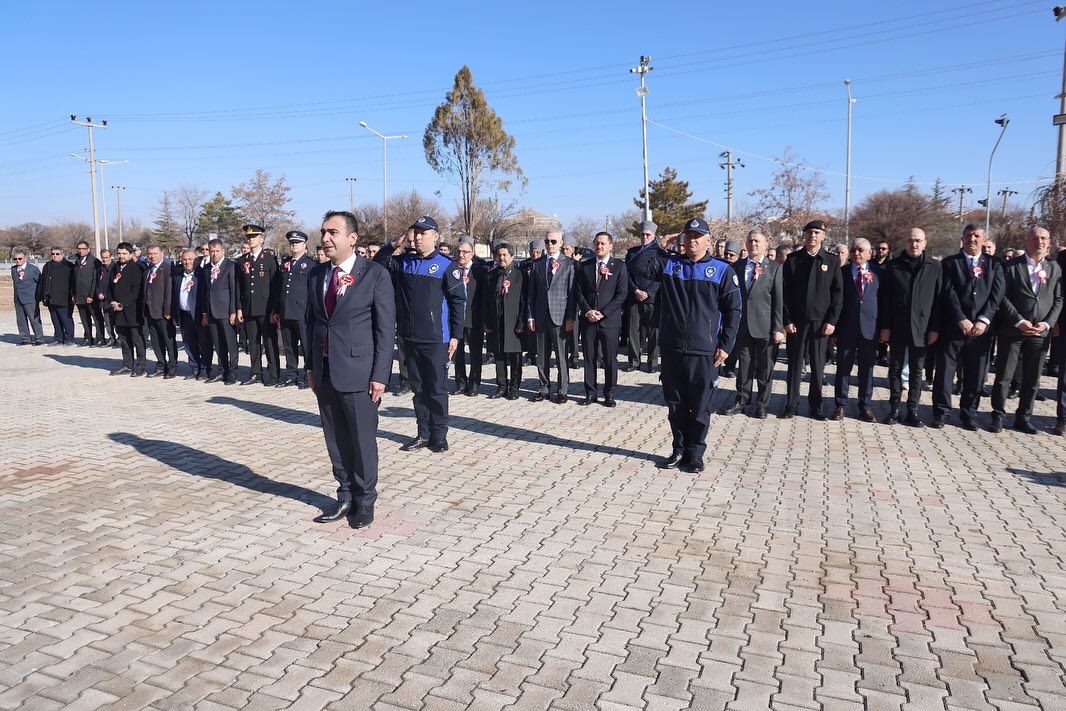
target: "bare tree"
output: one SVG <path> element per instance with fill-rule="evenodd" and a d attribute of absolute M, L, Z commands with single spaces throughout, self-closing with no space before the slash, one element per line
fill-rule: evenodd
<path fill-rule="evenodd" d="M 48 229 L 49 239 L 51 243 L 60 245 L 71 252 L 78 242 L 83 240 L 93 244 L 95 233 L 93 227 L 87 223 L 69 220 L 58 221 Z"/>
<path fill-rule="evenodd" d="M 809 171 L 789 146 L 778 160 L 779 167 L 772 175 L 770 187 L 753 190 L 749 194 L 757 199 L 757 208 L 762 220 L 774 229 L 790 235 L 797 235 L 804 224 L 813 216 L 818 205 L 826 200 L 829 196 L 826 184 L 819 174 Z"/>
<path fill-rule="evenodd" d="M 295 221 L 295 212 L 287 207 L 291 199 L 289 195 L 290 189 L 283 176 L 273 181 L 269 172 L 261 168 L 256 170 L 254 178 L 231 188 L 232 196 L 244 217 L 251 222 L 270 229 L 269 241 L 276 244 L 284 235 L 284 231 L 278 232 Z"/>
<path fill-rule="evenodd" d="M 202 206 L 209 195 L 208 191 L 192 186 L 182 186 L 172 193 L 172 198 L 177 220 L 184 235 L 187 247 L 192 247 L 199 229 L 200 223 L 199 217 L 203 210 Z"/>

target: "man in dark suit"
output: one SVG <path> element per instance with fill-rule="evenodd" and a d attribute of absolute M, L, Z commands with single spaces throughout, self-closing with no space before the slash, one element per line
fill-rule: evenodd
<path fill-rule="evenodd" d="M 657 225 L 648 219 L 639 223 L 641 244 L 627 250 L 625 261 L 630 283 L 630 294 L 626 307 L 626 321 L 628 349 L 628 370 L 640 368 L 642 340 L 647 342 L 647 372 L 653 372 L 658 366 L 658 346 L 657 342 L 658 326 L 656 318 L 656 299 L 662 267 L 667 255 L 659 245 L 656 236 Z"/>
<path fill-rule="evenodd" d="M 83 329 L 84 339 L 83 346 L 94 346 L 104 340 L 104 327 L 101 306 L 97 300 L 99 271 L 101 264 L 97 258 L 91 255 L 88 241 L 78 241 L 76 248 L 77 254 L 73 266 L 73 280 L 72 289 L 75 303 Z M 96 328 L 94 337 L 94 323 Z"/>
<path fill-rule="evenodd" d="M 923 372 L 928 349 L 936 343 L 939 336 L 941 313 L 940 303 L 942 278 L 941 265 L 926 253 L 927 240 L 924 231 L 913 227 L 907 236 L 903 253 L 890 261 L 883 271 L 881 295 L 883 300 L 879 305 L 880 342 L 889 344 L 889 366 L 890 412 L 884 421 L 887 425 L 900 423 L 900 403 L 902 395 L 902 374 L 904 358 L 909 357 L 909 381 L 906 424 L 915 427 L 925 426 L 918 416 L 918 407 L 922 390 Z"/>
<path fill-rule="evenodd" d="M 117 244 L 115 252 L 118 259 L 118 264 L 111 278 L 110 295 L 111 301 L 109 306 L 114 314 L 116 328 L 122 353 L 123 367 L 111 372 L 111 376 L 129 374 L 132 378 L 145 375 L 145 352 L 146 348 L 141 327 L 143 311 L 143 273 L 140 267 L 134 260 L 132 245 L 126 242 Z"/>
<path fill-rule="evenodd" d="M 566 345 L 566 338 L 574 328 L 575 312 L 575 262 L 561 253 L 562 233 L 552 229 L 545 237 L 545 255 L 531 262 L 527 278 L 527 327 L 535 339 L 536 364 L 540 388 L 532 401 L 542 401 L 550 397 L 550 361 L 554 354 L 556 367 L 557 403 L 562 404 L 568 401 L 569 373 Z"/>
<path fill-rule="evenodd" d="M 377 435 L 379 403 L 390 374 L 396 326 L 394 293 L 388 270 L 353 252 L 358 238 L 356 217 L 350 212 L 329 211 L 325 214 L 321 231 L 321 243 L 330 261 L 314 267 L 308 280 L 307 309 L 308 380 L 316 395 L 333 474 L 338 484 L 336 509 L 315 518 L 316 522 L 332 522 L 348 516 L 351 527 L 361 529 L 372 524 L 377 493 L 378 465 Z"/>
<path fill-rule="evenodd" d="M 285 372 L 278 382 L 277 387 L 296 386 L 304 389 L 307 364 L 306 349 L 307 338 L 306 323 L 307 296 L 308 290 L 307 282 L 312 269 L 317 262 L 307 254 L 307 235 L 300 231 L 291 231 L 285 234 L 291 254 L 282 261 L 279 272 L 280 284 L 277 304 L 278 312 L 272 315 L 271 320 L 280 329 L 285 359 Z M 300 370 L 300 357 L 304 358 L 304 375 Z"/>
<path fill-rule="evenodd" d="M 102 311 L 105 340 L 97 343 L 97 347 L 110 347 L 115 348 L 119 347 L 115 326 L 115 315 L 110 308 L 110 291 L 111 279 L 117 266 L 111 250 L 105 249 L 100 252 L 100 263 L 97 276 L 97 289 L 96 300 Z"/>
<path fill-rule="evenodd" d="M 162 376 L 165 380 L 176 377 L 177 360 L 176 331 L 171 315 L 172 311 L 173 282 L 170 265 L 164 258 L 161 247 L 153 244 L 145 248 L 150 267 L 144 271 L 144 317 L 147 324 L 157 365 L 155 370 L 146 377 Z"/>
<path fill-rule="evenodd" d="M 191 371 L 184 379 L 189 380 L 199 380 L 210 376 L 212 357 L 210 338 L 206 327 L 202 325 L 197 301 L 200 290 L 200 282 L 203 278 L 203 271 L 197 264 L 201 261 L 194 249 L 183 249 L 180 258 L 180 268 L 172 270 L 171 305 L 170 322 L 181 330 L 183 348 L 188 358 Z"/>
<path fill-rule="evenodd" d="M 1042 227 L 1031 227 L 1025 234 L 1025 254 L 1008 262 L 1005 268 L 1006 293 L 999 311 L 1000 328 L 999 353 L 996 360 L 996 376 L 992 394 L 992 432 L 1001 432 L 1009 385 L 1020 363 L 1021 369 L 1019 398 L 1014 421 L 1014 430 L 1035 435 L 1038 431 L 1030 422 L 1035 397 L 1048 348 L 1053 325 L 1058 322 L 1063 303 L 1062 271 L 1057 263 L 1047 258 L 1050 247 L 1050 232 Z"/>
<path fill-rule="evenodd" d="M 772 391 L 772 346 L 785 342 L 783 319 L 783 286 L 781 265 L 767 259 L 768 237 L 760 230 L 753 230 L 748 233 L 746 244 L 748 256 L 733 263 L 731 267 L 736 275 L 742 299 L 743 309 L 735 345 L 731 353 L 737 360 L 736 400 L 720 414 L 731 415 L 741 413 L 752 401 L 753 380 L 758 385 L 758 394 L 752 416 L 764 420 Z"/>
<path fill-rule="evenodd" d="M 481 298 L 481 291 L 486 272 L 484 265 L 474 256 L 474 241 L 472 237 L 465 235 L 459 238 L 456 250 L 456 258 L 466 290 L 466 301 L 462 336 L 459 340 L 454 358 L 455 378 L 455 388 L 451 394 L 457 395 L 476 396 L 481 383 L 483 359 L 483 338 Z"/>
<path fill-rule="evenodd" d="M 209 263 L 205 266 L 201 286 L 201 291 L 197 300 L 202 325 L 208 329 L 220 370 L 216 375 L 205 379 L 207 383 L 222 382 L 227 385 L 235 384 L 238 365 L 238 352 L 235 329 L 239 297 L 234 262 L 225 257 L 223 241 L 216 238 L 209 241 Z"/>
<path fill-rule="evenodd" d="M 629 293 L 629 281 L 624 261 L 611 257 L 613 238 L 609 232 L 601 231 L 594 236 L 595 258 L 581 264 L 576 279 L 576 303 L 583 313 L 582 328 L 585 398 L 578 404 L 587 405 L 597 402 L 597 358 L 602 356 L 604 367 L 604 406 L 616 407 L 613 391 L 617 377 L 617 353 L 622 320 L 622 308 Z"/>
<path fill-rule="evenodd" d="M 20 340 L 18 345 L 43 345 L 43 329 L 37 297 L 37 287 L 41 274 L 40 269 L 28 261 L 26 251 L 16 250 L 13 254 L 14 264 L 11 269 L 11 276 L 13 287 L 13 298 Z"/>
<path fill-rule="evenodd" d="M 73 296 L 73 271 L 71 263 L 65 259 L 62 248 L 55 246 L 50 249 L 50 260 L 44 264 L 38 286 L 36 300 L 43 303 L 48 308 L 54 331 L 56 345 L 74 345 L 74 325 L 72 316 Z"/>
<path fill-rule="evenodd" d="M 522 378 L 522 342 L 521 335 L 525 330 L 526 298 L 525 273 L 514 260 L 511 244 L 501 241 L 495 243 L 494 250 L 496 266 L 486 276 L 481 300 L 482 308 L 482 321 L 485 331 L 486 347 L 494 356 L 497 388 L 488 399 L 504 398 L 517 401 Z"/>
<path fill-rule="evenodd" d="M 881 281 L 881 271 L 871 260 L 872 250 L 869 241 L 859 237 L 850 244 L 850 261 L 842 266 L 843 299 L 841 312 L 834 335 L 837 347 L 837 369 L 835 381 L 835 405 L 834 420 L 844 420 L 852 368 L 858 361 L 858 406 L 861 419 L 865 422 L 875 422 L 875 417 L 870 409 L 873 387 L 873 367 L 875 363 L 878 339 L 878 293 Z"/>
<path fill-rule="evenodd" d="M 240 303 L 237 313 L 237 321 L 244 325 L 247 337 L 251 366 L 251 375 L 241 385 L 260 383 L 267 386 L 275 386 L 279 377 L 278 330 L 271 318 L 277 311 L 277 300 L 279 295 L 278 264 L 274 254 L 263 249 L 263 234 L 266 229 L 258 225 L 249 224 L 242 227 L 250 251 L 237 261 L 237 278 L 240 295 Z M 266 351 L 267 375 L 262 374 L 262 355 Z"/>
<path fill-rule="evenodd" d="M 808 399 L 811 417 L 817 420 L 825 420 L 826 416 L 822 410 L 823 374 L 827 349 L 827 339 L 833 335 L 842 305 L 842 281 L 839 260 L 835 255 L 822 250 L 826 227 L 823 221 L 815 220 L 804 226 L 804 247 L 789 254 L 783 267 L 784 315 L 788 359 L 786 407 L 778 417 L 789 419 L 797 414 L 805 358 L 809 363 L 809 388 Z"/>
<path fill-rule="evenodd" d="M 940 429 L 951 407 L 952 390 L 957 370 L 961 364 L 962 382 L 959 409 L 960 420 L 964 428 L 973 431 L 978 429 L 976 418 L 982 393 L 991 339 L 990 329 L 1002 301 L 1005 290 L 1004 274 L 1000 262 L 984 249 L 987 242 L 984 229 L 972 224 L 965 227 L 962 234 L 962 251 L 941 261 L 942 281 L 941 309 L 942 313 L 934 382 L 932 427 Z"/>

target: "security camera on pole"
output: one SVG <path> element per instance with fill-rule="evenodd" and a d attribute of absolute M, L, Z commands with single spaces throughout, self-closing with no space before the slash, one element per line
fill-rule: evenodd
<path fill-rule="evenodd" d="M 641 56 L 639 66 L 628 70 L 640 76 L 640 86 L 636 91 L 641 101 L 643 145 L 643 161 L 644 207 L 644 220 L 650 221 L 652 217 L 650 206 L 648 165 L 646 103 L 648 92 L 645 81 L 646 74 L 654 69 L 650 65 L 650 56 Z"/>

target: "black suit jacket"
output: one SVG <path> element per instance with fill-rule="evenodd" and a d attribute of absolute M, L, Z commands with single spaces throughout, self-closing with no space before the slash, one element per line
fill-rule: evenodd
<path fill-rule="evenodd" d="M 872 261 L 868 262 L 869 280 L 865 285 L 861 294 L 854 278 L 854 265 L 849 261 L 841 267 L 843 290 L 843 302 L 841 315 L 837 323 L 834 335 L 840 343 L 851 344 L 861 339 L 874 340 L 878 339 L 878 319 L 879 293 L 882 281 L 883 271 Z"/>
<path fill-rule="evenodd" d="M 789 254 L 783 266 L 784 311 L 783 318 L 785 324 L 798 324 L 806 322 L 835 325 L 842 307 L 842 284 L 838 257 L 820 249 L 813 257 L 803 248 Z"/>
<path fill-rule="evenodd" d="M 1020 335 L 1015 326 L 1019 321 L 1027 320 L 1034 324 L 1042 322 L 1054 327 L 1060 316 L 1063 301 L 1062 284 L 1062 270 L 1056 262 L 1046 259 L 1042 260 L 1041 264 L 1046 274 L 1046 282 L 1040 285 L 1038 293 L 1034 293 L 1030 277 L 1027 255 L 1023 255 L 1007 262 L 1005 269 L 1006 292 L 999 313 L 1001 334 L 1015 336 Z M 1043 335 L 1050 336 L 1050 329 Z"/>
<path fill-rule="evenodd" d="M 150 266 L 144 271 L 144 295 L 143 299 L 146 318 L 157 320 L 169 317 L 171 313 L 171 304 L 173 288 L 170 265 L 164 261 L 156 268 L 156 277 L 152 279 L 152 267 Z"/>
<path fill-rule="evenodd" d="M 314 373 L 323 373 L 324 346 L 328 335 L 329 376 L 333 387 L 340 392 L 367 392 L 370 382 L 389 383 L 396 330 L 395 296 L 390 275 L 387 269 L 358 255 L 350 273 L 354 281 L 337 299 L 333 312 L 327 317 L 324 300 L 325 282 L 332 275 L 333 264 L 329 262 L 317 264 L 309 277 L 306 316 L 308 338 L 307 349 L 308 370 Z"/>
<path fill-rule="evenodd" d="M 607 265 L 610 274 L 602 281 L 598 279 L 598 260 L 594 258 L 580 263 L 576 281 L 576 293 L 577 305 L 583 313 L 593 310 L 599 310 L 605 318 L 595 324 L 610 329 L 621 329 L 622 308 L 630 292 L 628 276 L 625 264 L 622 260 L 610 257 Z"/>
<path fill-rule="evenodd" d="M 466 293 L 464 320 L 464 329 L 480 329 L 482 322 L 481 303 L 483 288 L 487 273 L 487 267 L 480 261 L 472 261 L 464 278 Z M 460 270 L 464 269 L 459 265 Z"/>
<path fill-rule="evenodd" d="M 96 257 L 86 256 L 84 266 L 80 258 L 76 259 L 73 268 L 73 292 L 76 304 L 85 305 L 90 298 L 95 301 L 98 291 L 98 274 L 101 263 Z"/>
<path fill-rule="evenodd" d="M 883 283 L 880 292 L 883 300 L 879 304 L 879 325 L 882 330 L 887 329 L 891 331 L 891 341 L 898 343 L 926 347 L 928 333 L 940 331 L 942 280 L 941 264 L 924 252 L 912 275 L 907 257 L 902 255 L 890 261 L 883 271 Z"/>
<path fill-rule="evenodd" d="M 122 305 L 122 310 L 113 312 L 116 326 L 123 326 L 136 327 L 142 323 L 141 317 L 143 302 L 143 273 L 139 265 L 132 261 L 122 265 L 116 264 L 111 279 L 111 300 Z"/>
<path fill-rule="evenodd" d="M 731 265 L 736 275 L 743 301 L 743 308 L 739 333 L 743 333 L 754 339 L 770 339 L 775 332 L 783 332 L 783 286 L 781 265 L 764 257 L 762 264 L 764 270 L 762 275 L 752 283 L 750 292 L 746 283 L 747 258 L 738 260 Z"/>
<path fill-rule="evenodd" d="M 37 300 L 54 307 L 70 307 L 73 297 L 73 269 L 71 263 L 65 259 L 56 262 L 50 260 L 43 265 L 37 289 Z"/>
<path fill-rule="evenodd" d="M 245 317 L 257 317 L 268 316 L 278 311 L 277 301 L 280 291 L 280 281 L 278 277 L 278 262 L 274 255 L 262 248 L 257 258 L 253 258 L 251 253 L 241 256 L 236 263 L 236 271 L 240 297 L 240 307 Z"/>
<path fill-rule="evenodd" d="M 998 260 L 983 254 L 979 255 L 979 276 L 975 275 L 968 256 L 961 252 L 945 258 L 941 263 L 942 279 L 941 313 L 940 326 L 945 338 L 956 340 L 965 337 L 959 329 L 958 323 L 963 320 L 974 322 L 983 319 L 991 328 L 1005 293 L 1005 280 L 1003 270 Z"/>
<path fill-rule="evenodd" d="M 228 320 L 230 315 L 235 315 L 238 307 L 238 294 L 234 262 L 227 258 L 223 258 L 218 267 L 219 272 L 213 282 L 211 278 L 214 267 L 210 261 L 203 269 L 203 277 L 200 282 L 201 288 L 198 300 L 198 308 L 201 316 L 208 316 L 215 319 Z"/>

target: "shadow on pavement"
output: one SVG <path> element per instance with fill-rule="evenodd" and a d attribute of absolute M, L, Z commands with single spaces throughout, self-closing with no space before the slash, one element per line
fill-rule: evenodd
<path fill-rule="evenodd" d="M 578 440 L 570 439 L 543 432 L 458 415 L 449 414 L 449 426 L 453 428 L 497 436 L 505 439 L 544 444 L 592 452 L 600 452 L 653 462 L 659 461 L 659 457 L 651 454 L 614 446 L 594 444 Z M 397 407 L 385 407 L 380 411 L 381 417 L 398 418 L 414 418 L 413 408 Z"/>
<path fill-rule="evenodd" d="M 69 355 L 48 353 L 44 354 L 47 358 L 51 359 L 60 364 L 86 368 L 95 368 L 109 371 L 122 367 L 121 357 L 117 351 L 114 352 L 117 357 L 96 357 L 76 355 Z"/>
<path fill-rule="evenodd" d="M 1066 472 L 1037 472 L 1030 470 L 1012 467 L 1007 470 L 1022 479 L 1024 479 L 1036 484 L 1047 486 L 1060 487 L 1066 487 Z"/>
<path fill-rule="evenodd" d="M 192 475 L 223 481 L 258 492 L 291 499 L 317 507 L 324 512 L 334 505 L 334 499 L 317 492 L 298 485 L 278 482 L 260 475 L 248 467 L 200 450 L 166 440 L 145 439 L 127 432 L 117 432 L 107 435 L 111 440 L 131 447 L 143 455 Z"/>
<path fill-rule="evenodd" d="M 225 396 L 215 396 L 206 401 L 210 404 L 220 404 L 233 406 L 253 414 L 287 423 L 305 425 L 321 429 L 321 421 L 317 412 L 312 412 L 281 406 L 251 401 L 242 400 Z M 407 443 L 411 438 L 399 434 L 379 429 L 377 434 L 382 438 L 399 443 Z"/>

